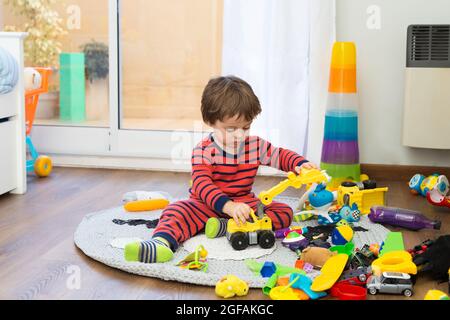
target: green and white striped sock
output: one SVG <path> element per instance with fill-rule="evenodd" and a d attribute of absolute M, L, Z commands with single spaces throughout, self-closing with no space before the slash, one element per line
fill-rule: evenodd
<path fill-rule="evenodd" d="M 205 227 L 205 233 L 207 237 L 208 238 L 213 239 L 211 238 L 216 238 L 224 236 L 226 234 L 228 219 L 220 218 L 209 218 Z"/>
<path fill-rule="evenodd" d="M 170 248 L 168 241 L 160 237 L 156 237 L 148 241 L 132 243 L 126 245 L 125 250 L 125 260 L 130 261 L 139 261 L 145 263 L 161 263 L 166 262 L 171 260 L 173 256 L 173 252 Z"/>

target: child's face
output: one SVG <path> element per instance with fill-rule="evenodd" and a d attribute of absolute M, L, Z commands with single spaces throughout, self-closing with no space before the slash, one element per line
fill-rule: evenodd
<path fill-rule="evenodd" d="M 237 149 L 240 145 L 246 138 L 249 134 L 250 127 L 253 121 L 248 121 L 244 118 L 237 116 L 231 118 L 227 118 L 222 121 L 218 120 L 215 124 L 210 126 L 214 129 L 215 137 L 223 146 L 233 149 Z"/>

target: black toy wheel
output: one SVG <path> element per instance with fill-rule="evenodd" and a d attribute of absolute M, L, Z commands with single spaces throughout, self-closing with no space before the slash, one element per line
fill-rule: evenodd
<path fill-rule="evenodd" d="M 259 232 L 258 237 L 258 242 L 261 248 L 266 249 L 272 248 L 275 242 L 275 237 L 273 233 L 273 232 L 266 230 L 267 231 L 263 231 Z"/>
<path fill-rule="evenodd" d="M 233 248 L 234 249 L 240 251 L 238 250 L 243 250 L 247 248 L 249 244 L 249 242 L 247 234 L 243 232 L 237 232 L 233 234 L 232 234 L 230 238 L 230 241 Z"/>
<path fill-rule="evenodd" d="M 407 297 L 410 297 L 414 294 L 413 293 L 411 290 L 407 289 L 403 291 L 403 295 Z"/>
<path fill-rule="evenodd" d="M 357 184 L 353 182 L 349 181 L 344 181 L 346 182 L 342 182 L 341 186 L 346 187 L 353 187 L 357 186 Z"/>
<path fill-rule="evenodd" d="M 366 180 L 362 181 L 365 191 L 366 190 L 371 189 L 375 189 L 377 186 L 376 181 L 372 180 Z"/>

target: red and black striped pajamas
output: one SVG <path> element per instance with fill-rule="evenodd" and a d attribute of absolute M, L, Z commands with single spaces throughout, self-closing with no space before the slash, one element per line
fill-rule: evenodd
<path fill-rule="evenodd" d="M 213 136 L 209 135 L 194 148 L 192 158 L 192 185 L 189 199 L 170 204 L 163 212 L 159 223 L 154 232 L 153 237 L 162 237 L 170 243 L 173 250 L 176 250 L 179 244 L 194 236 L 203 230 L 210 217 L 231 218 L 222 211 L 225 204 L 230 201 L 247 203 L 256 213 L 259 200 L 251 190 L 260 165 L 270 166 L 286 172 L 295 170 L 295 167 L 307 162 L 304 158 L 292 151 L 286 149 L 273 147 L 269 142 L 255 136 L 247 137 L 245 141 L 241 146 L 238 154 L 234 155 L 227 153 L 214 141 Z M 265 213 L 272 219 L 274 230 L 288 227 L 292 223 L 293 211 L 288 205 L 275 201 L 265 208 Z"/>

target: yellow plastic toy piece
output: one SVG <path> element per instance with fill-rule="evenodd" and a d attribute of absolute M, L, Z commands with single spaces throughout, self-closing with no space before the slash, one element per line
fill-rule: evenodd
<path fill-rule="evenodd" d="M 125 210 L 132 212 L 148 211 L 157 210 L 163 209 L 168 206 L 169 202 L 168 200 L 164 199 L 147 199 L 149 200 L 145 200 L 131 201 L 125 204 L 124 205 Z"/>
<path fill-rule="evenodd" d="M 299 279 L 298 275 L 292 282 L 285 286 L 279 286 L 275 287 L 270 290 L 269 297 L 273 300 L 300 300 L 300 298 L 298 294 L 291 288 L 294 283 Z"/>
<path fill-rule="evenodd" d="M 406 251 L 394 251 L 383 254 L 383 256 L 377 259 L 372 262 L 372 272 L 377 276 L 381 276 L 382 272 L 398 272 L 410 274 L 414 275 L 417 274 L 417 266 L 413 263 L 411 254 Z"/>
<path fill-rule="evenodd" d="M 45 177 L 49 176 L 52 170 L 52 162 L 51 158 L 47 156 L 41 155 L 36 160 L 34 164 L 34 168 L 35 172 L 38 177 Z"/>
<path fill-rule="evenodd" d="M 191 253 L 178 263 L 177 266 L 179 266 L 184 269 L 195 270 L 201 270 L 206 272 L 208 267 L 208 265 L 206 262 L 206 258 L 208 253 L 206 249 L 201 245 L 199 245 L 193 253 Z"/>
<path fill-rule="evenodd" d="M 233 275 L 227 275 L 220 279 L 220 281 L 216 283 L 215 291 L 216 295 L 223 298 L 231 298 L 235 296 L 244 296 L 248 294 L 249 288 L 248 284 L 244 281 L 237 277 Z"/>
<path fill-rule="evenodd" d="M 298 175 L 293 172 L 289 172 L 286 179 L 281 182 L 267 191 L 263 191 L 259 194 L 259 198 L 264 205 L 270 205 L 275 197 L 285 191 L 289 187 L 293 187 L 297 189 L 301 188 L 303 185 L 307 185 L 315 183 L 329 182 L 331 179 L 325 171 L 321 171 L 316 169 L 302 169 L 299 175 Z"/>
<path fill-rule="evenodd" d="M 350 187 L 339 186 L 338 190 L 337 199 L 339 207 L 345 205 L 344 197 L 347 193 L 350 197 L 349 202 L 349 206 L 352 206 L 354 202 L 357 204 L 358 208 L 362 214 L 366 214 L 370 213 L 370 207 L 378 205 L 384 206 L 386 202 L 385 199 L 386 193 L 389 189 L 387 187 L 381 188 L 363 190 L 359 190 L 357 186 Z"/>
<path fill-rule="evenodd" d="M 426 295 L 425 294 L 424 300 L 450 300 L 450 298 L 448 295 L 443 292 L 439 290 L 429 290 Z"/>
<path fill-rule="evenodd" d="M 264 215 L 262 219 L 258 219 L 253 210 L 251 210 L 250 214 L 253 220 L 253 222 L 248 222 L 239 226 L 238 226 L 234 220 L 235 219 L 230 219 L 228 220 L 227 231 L 228 233 L 243 232 L 253 232 L 261 230 L 272 230 L 272 221 L 268 216 Z"/>
<path fill-rule="evenodd" d="M 332 257 L 327 260 L 321 270 L 321 274 L 313 280 L 313 282 L 311 286 L 311 290 L 318 292 L 325 291 L 329 289 L 334 285 L 341 275 L 343 271 L 348 260 L 348 254 L 339 254 Z"/>

